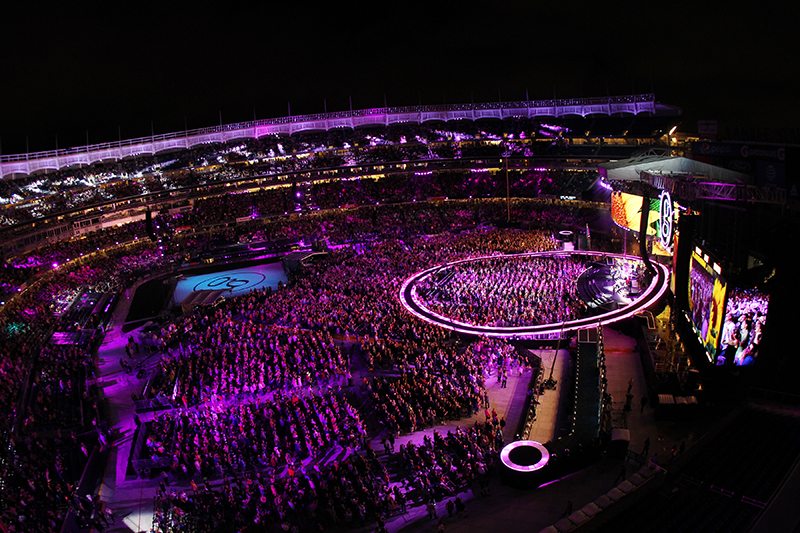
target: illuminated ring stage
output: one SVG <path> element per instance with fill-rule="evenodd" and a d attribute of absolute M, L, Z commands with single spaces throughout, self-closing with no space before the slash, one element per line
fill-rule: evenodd
<path fill-rule="evenodd" d="M 501 478 L 504 484 L 521 489 L 534 489 L 550 481 L 553 475 L 552 468 L 546 468 L 552 456 L 545 446 L 535 441 L 521 440 L 510 443 L 503 448 L 500 453 L 501 465 Z"/>
<path fill-rule="evenodd" d="M 523 440 L 510 443 L 503 448 L 500 456 L 502 464 L 506 467 L 517 472 L 532 472 L 541 469 L 549 462 L 550 454 L 548 450 L 541 444 L 535 441 Z"/>
<path fill-rule="evenodd" d="M 581 255 L 596 258 L 616 258 L 642 261 L 636 257 L 604 252 L 576 251 L 550 251 L 518 254 L 491 255 L 455 261 L 430 268 L 413 275 L 402 284 L 399 295 L 400 301 L 409 312 L 425 321 L 457 332 L 474 335 L 504 338 L 535 338 L 540 335 L 544 336 L 579 330 L 620 321 L 628 318 L 657 302 L 668 288 L 669 271 L 666 266 L 653 262 L 656 273 L 648 287 L 630 304 L 622 308 L 596 315 L 564 322 L 526 326 L 505 327 L 481 326 L 461 322 L 435 313 L 422 304 L 417 294 L 417 283 L 438 271 L 452 265 L 488 259 L 530 257 L 563 257 Z"/>

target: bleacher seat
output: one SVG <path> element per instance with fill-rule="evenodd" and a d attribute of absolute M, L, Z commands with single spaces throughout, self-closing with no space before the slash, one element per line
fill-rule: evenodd
<path fill-rule="evenodd" d="M 646 480 L 645 478 L 638 473 L 635 473 L 626 480 L 637 486 L 639 486 L 643 484 Z"/>
<path fill-rule="evenodd" d="M 616 502 L 610 498 L 605 494 L 598 497 L 594 502 L 598 507 L 604 510 L 610 508 Z"/>
<path fill-rule="evenodd" d="M 626 496 L 626 494 L 622 491 L 616 487 L 614 487 L 606 493 L 606 496 L 610 498 L 612 500 L 616 502 L 620 500 Z"/>
<path fill-rule="evenodd" d="M 591 501 L 580 510 L 588 517 L 592 518 L 601 512 L 602 510 L 598 505 Z"/>
<path fill-rule="evenodd" d="M 658 469 L 650 467 L 649 465 L 644 465 L 637 473 L 644 478 L 648 478 L 655 474 Z"/>
<path fill-rule="evenodd" d="M 577 526 L 579 526 L 591 519 L 591 517 L 587 515 L 580 510 L 578 510 L 571 514 L 568 519 Z"/>
<path fill-rule="evenodd" d="M 554 525 L 556 529 L 560 533 L 567 533 L 575 529 L 576 525 L 567 518 L 563 518 Z"/>

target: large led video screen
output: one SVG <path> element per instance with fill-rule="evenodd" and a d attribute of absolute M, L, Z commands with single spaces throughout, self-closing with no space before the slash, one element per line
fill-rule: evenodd
<path fill-rule="evenodd" d="M 689 276 L 689 315 L 693 328 L 705 350 L 710 361 L 715 362 L 720 354 L 720 341 L 722 330 L 726 291 L 726 281 L 710 261 L 707 255 L 702 256 L 696 251 L 692 252 Z"/>
<path fill-rule="evenodd" d="M 621 227 L 639 232 L 640 228 L 641 218 L 643 203 L 643 197 L 619 191 L 613 191 L 611 198 L 611 210 L 612 220 Z M 659 215 L 659 200 L 657 199 L 650 199 L 648 209 L 649 213 L 647 235 L 656 235 L 657 229 L 656 223 Z"/>
<path fill-rule="evenodd" d="M 764 291 L 757 288 L 750 288 L 734 287 L 729 293 L 720 343 L 720 352 L 717 358 L 717 365 L 749 366 L 754 364 L 758 358 L 763 329 L 766 320 L 769 303 L 769 295 Z"/>
<path fill-rule="evenodd" d="M 677 226 L 678 207 L 668 196 L 663 193 L 661 197 L 648 199 L 648 216 L 647 235 L 653 237 L 653 253 L 658 255 L 672 256 L 672 251 L 663 244 L 667 242 L 670 247 L 673 239 L 673 231 Z M 611 196 L 611 209 L 612 221 L 622 228 L 639 232 L 644 201 L 644 197 L 619 191 L 614 191 Z M 667 224 L 662 223 L 662 212 L 671 215 Z M 662 201 L 666 201 L 668 208 L 665 212 Z"/>

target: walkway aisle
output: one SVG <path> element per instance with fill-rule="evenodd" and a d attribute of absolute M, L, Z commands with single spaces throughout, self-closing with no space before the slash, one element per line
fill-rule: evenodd
<path fill-rule="evenodd" d="M 136 531 L 149 531 L 152 525 L 153 498 L 160 479 L 125 481 L 127 465 L 133 441 L 134 427 L 132 393 L 141 394 L 146 378 L 137 378 L 135 373 L 127 374 L 120 365 L 120 360 L 126 357 L 131 365 L 135 367 L 149 355 L 142 351 L 131 359 L 127 356 L 125 348 L 129 336 L 137 337 L 137 330 L 122 335 L 121 328 L 136 290 L 132 288 L 122 295 L 111 323 L 112 331 L 108 332 L 98 352 L 98 384 L 103 390 L 108 402 L 109 424 L 114 430 L 115 440 L 103 480 L 97 496 L 108 507 L 114 510 L 116 521 L 107 531 L 111 533 Z M 151 420 L 152 414 L 141 416 L 143 421 Z M 145 362 L 152 365 L 154 358 Z"/>
<path fill-rule="evenodd" d="M 550 442 L 558 437 L 558 425 L 559 405 L 569 384 L 567 379 L 569 368 L 571 363 L 569 353 L 563 349 L 558 351 L 557 358 L 555 350 L 535 351 L 541 357 L 545 379 L 549 378 L 554 356 L 556 358 L 553 373 L 553 379 L 557 381 L 556 390 L 548 390 L 539 396 L 539 404 L 536 419 L 533 424 L 529 439 L 537 442 L 544 443 Z"/>
<path fill-rule="evenodd" d="M 641 398 L 648 394 L 638 352 L 636 351 L 635 340 L 606 326 L 604 333 L 607 375 L 608 379 L 608 393 L 613 397 L 613 411 L 612 415 L 613 427 L 628 429 L 630 433 L 630 449 L 640 454 L 643 450 L 645 440 L 649 438 L 651 442 L 649 454 L 660 451 L 657 446 L 659 435 L 649 402 L 642 414 Z M 628 387 L 631 380 L 633 380 L 631 391 L 633 398 L 631 412 L 624 412 Z"/>
<path fill-rule="evenodd" d="M 522 409 L 528 385 L 531 379 L 531 372 L 525 370 L 520 377 L 519 368 L 514 368 L 509 374 L 506 388 L 501 388 L 501 384 L 497 380 L 496 373 L 486 380 L 486 386 L 490 402 L 490 412 L 493 408 L 501 418 L 505 417 L 507 423 L 503 433 L 505 444 L 514 441 L 514 434 L 522 413 Z M 477 414 L 480 421 L 485 422 L 484 409 Z"/>

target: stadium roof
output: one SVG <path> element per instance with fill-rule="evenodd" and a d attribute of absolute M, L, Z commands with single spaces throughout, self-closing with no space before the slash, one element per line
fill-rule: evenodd
<path fill-rule="evenodd" d="M 642 171 L 652 175 L 683 176 L 692 177 L 696 180 L 735 184 L 748 184 L 753 181 L 749 175 L 704 163 L 683 157 L 676 157 L 648 155 L 639 157 L 599 164 L 599 171 L 604 178 L 609 181 L 640 181 Z"/>

